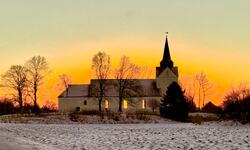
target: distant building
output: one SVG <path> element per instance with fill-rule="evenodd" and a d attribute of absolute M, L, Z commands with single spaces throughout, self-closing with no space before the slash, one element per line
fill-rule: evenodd
<path fill-rule="evenodd" d="M 209 102 L 202 108 L 202 112 L 207 113 L 217 113 L 221 112 L 222 109 L 219 107 L 215 105 L 210 101 L 211 102 Z"/>
<path fill-rule="evenodd" d="M 142 89 L 140 93 L 135 93 L 128 98 L 123 100 L 123 111 L 146 110 L 151 110 L 149 100 L 155 100 L 159 101 L 165 93 L 169 85 L 173 82 L 178 82 L 178 68 L 174 67 L 174 63 L 171 59 L 169 47 L 168 42 L 168 38 L 166 37 L 163 59 L 160 63 L 160 67 L 156 67 L 156 79 L 129 79 L 135 81 L 139 84 Z M 92 89 L 97 83 L 97 79 L 91 79 L 90 84 L 75 84 L 69 85 L 68 89 L 63 92 L 58 98 L 58 107 L 59 111 L 64 112 L 76 111 L 87 110 L 98 110 L 98 100 L 95 96 Z M 114 79 L 108 79 L 109 87 L 105 94 L 105 97 L 102 104 L 102 109 L 107 109 L 113 111 L 118 111 L 119 103 L 119 94 L 116 86 L 115 85 L 118 81 Z"/>

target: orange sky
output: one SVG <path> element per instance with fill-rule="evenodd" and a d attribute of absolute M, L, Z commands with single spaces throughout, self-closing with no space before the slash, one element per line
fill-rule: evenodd
<path fill-rule="evenodd" d="M 82 44 L 81 42 L 72 44 L 70 48 L 65 45 L 65 49 L 71 49 L 74 51 L 69 51 L 61 57 L 60 55 L 52 60 L 47 58 L 55 63 L 51 64 L 52 71 L 50 78 L 50 88 L 54 88 L 55 82 L 59 74 L 65 73 L 71 76 L 74 83 L 88 83 L 93 76 L 91 72 L 91 60 L 94 54 L 96 53 L 104 47 L 106 53 L 111 54 L 112 65 L 115 66 L 118 62 L 121 56 L 124 55 L 130 56 L 133 62 L 141 66 L 146 66 L 153 70 L 158 66 L 163 54 L 165 38 L 163 33 L 158 39 L 147 39 L 142 37 L 134 39 L 133 38 L 127 39 L 118 39 L 100 42 L 98 44 L 90 43 L 90 47 Z M 207 47 L 199 44 L 194 45 L 187 42 L 182 39 L 170 34 L 169 37 L 169 42 L 172 58 L 175 64 L 179 67 L 180 79 L 184 84 L 184 86 L 188 87 L 189 81 L 193 79 L 194 75 L 200 72 L 207 74 L 208 78 L 212 85 L 212 87 L 206 100 L 211 100 L 217 104 L 220 104 L 226 92 L 228 91 L 242 82 L 248 82 L 249 71 L 245 70 L 241 70 L 243 66 L 247 68 L 247 64 L 242 63 L 240 68 L 235 63 L 230 61 L 235 58 L 235 53 L 224 55 L 215 51 L 206 51 Z M 247 56 L 242 56 L 236 60 L 240 62 L 240 59 L 246 59 Z M 87 47 L 90 51 L 82 51 L 83 47 Z M 55 93 L 53 93 L 47 97 L 52 97 L 55 99 Z M 201 48 L 206 53 L 200 52 Z M 154 78 L 154 71 L 151 77 Z M 126 44 L 123 45 L 124 40 Z M 68 57 L 62 57 L 66 55 Z"/>

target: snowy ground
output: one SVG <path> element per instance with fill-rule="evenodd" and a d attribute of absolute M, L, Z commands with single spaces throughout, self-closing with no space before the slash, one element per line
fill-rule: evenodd
<path fill-rule="evenodd" d="M 28 149 L 28 145 L 30 145 L 30 149 L 43 149 L 50 150 L 58 149 L 62 150 L 66 149 L 77 149 L 81 150 L 88 149 L 92 150 L 119 149 L 133 150 L 146 149 L 144 150 L 153 149 L 229 149 L 250 149 L 250 125 L 241 125 L 211 123 L 202 125 L 196 125 L 189 123 L 174 123 L 171 122 L 166 124 L 117 124 L 113 125 L 107 124 L 91 124 L 81 125 L 77 124 L 65 125 L 51 124 L 47 125 L 43 124 L 8 124 L 0 123 L 0 150 L 7 148 L 8 144 L 14 146 L 19 146 L 15 149 Z M 7 137 L 2 142 L 3 137 Z"/>

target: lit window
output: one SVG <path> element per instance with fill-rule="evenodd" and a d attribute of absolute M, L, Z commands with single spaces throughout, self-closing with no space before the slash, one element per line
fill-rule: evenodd
<path fill-rule="evenodd" d="M 145 104 L 145 100 L 142 100 L 142 109 L 145 109 L 146 105 Z"/>
<path fill-rule="evenodd" d="M 107 100 L 105 100 L 104 105 L 105 105 L 105 109 L 108 109 L 109 107 L 109 101 Z"/>
<path fill-rule="evenodd" d="M 123 103 L 123 108 L 126 109 L 127 109 L 128 105 L 127 104 L 127 100 L 124 100 Z"/>

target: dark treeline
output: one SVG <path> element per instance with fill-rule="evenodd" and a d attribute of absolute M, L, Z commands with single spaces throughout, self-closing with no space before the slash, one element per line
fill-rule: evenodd
<path fill-rule="evenodd" d="M 5 98 L 1 98 L 3 99 L 0 99 L 0 115 L 14 114 L 19 113 L 20 113 L 19 108 L 19 106 L 17 105 L 15 105 L 14 101 L 10 99 Z M 55 104 L 56 103 L 49 102 L 47 103 L 43 106 L 40 109 L 39 107 L 39 112 L 43 113 L 43 112 L 47 113 L 48 112 L 56 112 L 57 110 Z M 22 113 L 29 114 L 27 113 L 31 113 L 33 112 L 33 108 L 34 108 L 32 104 L 26 103 L 24 103 L 22 109 Z"/>
<path fill-rule="evenodd" d="M 237 89 L 235 89 L 230 92 L 226 95 L 223 103 L 224 117 L 231 119 L 233 119 L 243 122 L 241 123 L 245 123 L 250 122 L 250 89 L 246 87 L 240 87 Z"/>

